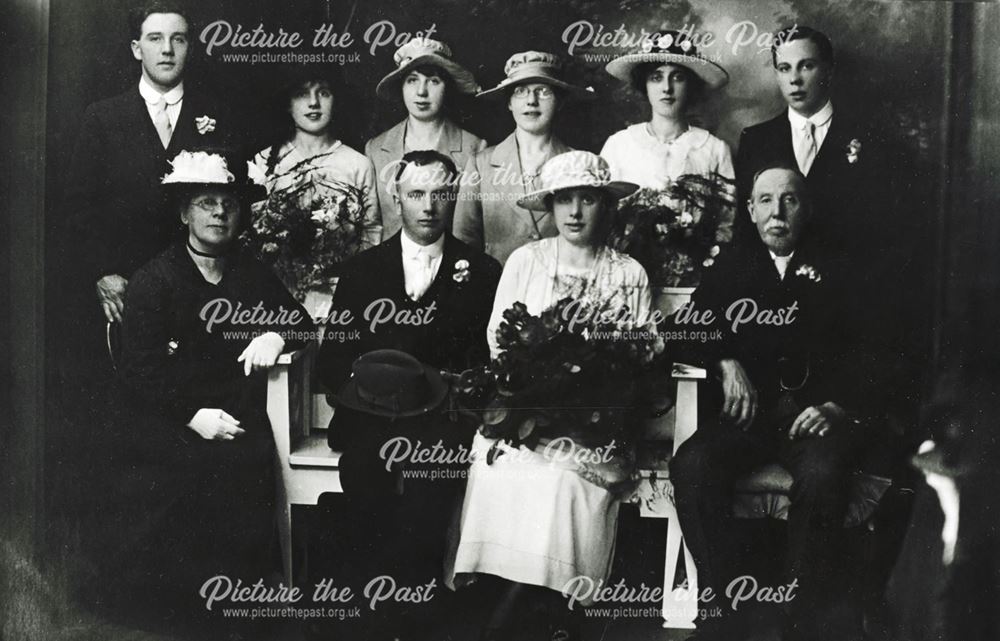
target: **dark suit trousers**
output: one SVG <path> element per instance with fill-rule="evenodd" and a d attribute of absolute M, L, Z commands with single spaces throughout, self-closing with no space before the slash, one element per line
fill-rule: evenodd
<path fill-rule="evenodd" d="M 681 446 L 671 463 L 670 474 L 674 485 L 676 505 L 685 540 L 695 560 L 699 575 L 699 591 L 709 586 L 717 596 L 715 604 L 726 604 L 725 591 L 737 562 L 738 547 L 732 535 L 731 511 L 734 482 L 765 463 L 777 462 L 790 472 L 794 480 L 788 519 L 788 545 L 785 557 L 785 582 L 798 578 L 797 598 L 789 604 L 793 610 L 815 603 L 837 585 L 833 578 L 844 573 L 835 571 L 843 566 L 843 523 L 849 499 L 850 475 L 856 469 L 863 439 L 859 428 L 852 423 L 844 423 L 831 430 L 828 436 L 792 440 L 787 437 L 789 423 L 781 427 L 757 425 L 746 431 L 713 421 L 699 427 L 698 431 Z"/>

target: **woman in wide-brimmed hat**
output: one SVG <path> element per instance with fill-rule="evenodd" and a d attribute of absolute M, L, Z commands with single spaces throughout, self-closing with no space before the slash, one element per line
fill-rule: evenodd
<path fill-rule="evenodd" d="M 479 432 L 472 443 L 473 463 L 470 470 L 451 582 L 461 584 L 476 574 L 493 574 L 512 582 L 487 624 L 482 638 L 505 639 L 526 586 L 549 588 L 536 597 L 550 602 L 557 612 L 567 612 L 557 593 L 579 576 L 598 582 L 607 579 L 613 554 L 619 499 L 612 489 L 632 472 L 619 452 L 600 469 L 558 464 L 545 448 L 521 449 L 516 456 L 502 456 L 488 463 L 487 454 L 496 442 Z M 493 357 L 501 355 L 497 334 L 505 312 L 518 303 L 525 305 L 529 314 L 538 315 L 567 298 L 579 301 L 602 301 L 617 311 L 632 313 L 637 327 L 648 327 L 651 298 L 647 276 L 637 261 L 606 246 L 605 242 L 617 201 L 638 189 L 636 184 L 612 181 L 606 161 L 587 151 L 570 151 L 551 158 L 542 168 L 539 188 L 520 198 L 519 205 L 548 212 L 559 235 L 525 244 L 510 255 L 501 278 L 487 331 Z M 555 613 L 551 638 L 573 640 L 573 623 Z M 586 461 L 595 452 L 574 437 L 574 450 Z"/>
<path fill-rule="evenodd" d="M 374 169 L 367 157 L 338 140 L 335 129 L 337 102 L 344 89 L 337 66 L 327 65 L 323 67 L 299 66 L 289 69 L 277 93 L 276 106 L 283 123 L 280 133 L 273 144 L 257 153 L 253 160 L 258 178 L 266 187 L 270 197 L 284 199 L 290 187 L 308 183 L 309 187 L 298 192 L 298 201 L 306 211 L 317 210 L 322 199 L 328 195 L 335 200 L 343 194 L 342 185 L 348 185 L 363 191 L 362 237 L 358 252 L 380 243 L 382 232 L 378 212 Z"/>
<path fill-rule="evenodd" d="M 550 214 L 543 209 L 526 208 L 518 204 L 518 199 L 539 187 L 538 176 L 542 165 L 552 157 L 571 149 L 553 134 L 553 123 L 560 108 L 569 101 L 593 98 L 593 91 L 575 86 L 563 78 L 561 60 L 552 53 L 528 51 L 511 55 L 505 66 L 505 78 L 495 87 L 479 94 L 484 99 L 505 100 L 515 122 L 515 130 L 503 141 L 476 154 L 467 165 L 455 212 L 454 233 L 460 239 L 485 251 L 503 263 L 511 252 L 527 242 L 556 235 L 557 230 Z"/>
<path fill-rule="evenodd" d="M 407 118 L 367 142 L 365 152 L 375 168 L 383 232 L 383 237 L 388 238 L 400 229 L 401 223 L 394 200 L 391 186 L 397 163 L 406 152 L 433 149 L 449 156 L 461 170 L 472 156 L 487 145 L 484 140 L 460 127 L 447 116 L 447 111 L 457 94 L 475 95 L 479 88 L 472 74 L 453 60 L 450 48 L 443 42 L 426 38 L 414 38 L 399 48 L 393 56 L 397 67 L 378 83 L 376 94 L 384 100 L 396 101 L 401 99 L 407 111 Z"/>
<path fill-rule="evenodd" d="M 268 268 L 239 247 L 237 238 L 255 190 L 240 174 L 246 163 L 229 165 L 221 154 L 184 151 L 174 158 L 162 182 L 186 231 L 184 238 L 136 271 L 128 286 L 122 329 L 122 349 L 119 368 L 121 394 L 116 405 L 120 459 L 125 465 L 115 498 L 119 511 L 108 519 L 116 524 L 119 547 L 108 559 L 121 565 L 116 573 L 120 595 L 132 607 L 152 610 L 149 619 L 205 610 L 198 602 L 197 587 L 213 576 L 263 577 L 272 569 L 268 562 L 273 518 L 273 439 L 266 411 L 267 372 L 284 350 L 298 347 L 313 325 L 305 312 Z M 244 324 L 245 311 L 259 308 L 264 312 Z"/>
<path fill-rule="evenodd" d="M 687 35 L 676 31 L 665 31 L 650 34 L 639 51 L 612 60 L 606 67 L 606 71 L 646 97 L 651 109 L 650 121 L 630 126 L 610 136 L 600 153 L 608 162 L 615 178 L 636 182 L 642 187 L 661 189 L 682 174 L 707 174 L 718 173 L 728 178 L 734 175 L 730 149 L 727 144 L 704 129 L 691 125 L 688 116 L 690 110 L 703 96 L 706 91 L 716 90 L 728 83 L 728 74 L 723 68 L 700 55 Z"/>

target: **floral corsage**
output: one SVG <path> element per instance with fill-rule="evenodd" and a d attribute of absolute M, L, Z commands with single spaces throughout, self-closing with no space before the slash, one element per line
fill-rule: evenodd
<path fill-rule="evenodd" d="M 204 135 L 213 132 L 216 126 L 216 120 L 207 115 L 194 118 L 197 130 L 200 135 Z"/>
<path fill-rule="evenodd" d="M 862 145 L 860 140 L 854 137 L 848 144 L 846 157 L 849 164 L 854 164 L 858 162 L 860 158 L 860 153 Z"/>
<path fill-rule="evenodd" d="M 459 259 L 454 266 L 453 280 L 459 283 L 464 283 L 469 281 L 470 277 L 470 262 L 464 259 Z"/>
<path fill-rule="evenodd" d="M 806 276 L 810 281 L 818 283 L 822 280 L 822 276 L 811 266 L 803 264 L 804 265 L 799 266 L 795 273 L 796 276 Z"/>

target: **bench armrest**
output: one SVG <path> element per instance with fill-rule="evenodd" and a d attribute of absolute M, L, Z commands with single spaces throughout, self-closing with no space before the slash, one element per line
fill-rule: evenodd
<path fill-rule="evenodd" d="M 698 382 L 707 378 L 707 370 L 682 363 L 673 363 L 671 375 L 677 382 L 673 449 L 674 453 L 697 430 L 698 404 Z"/>

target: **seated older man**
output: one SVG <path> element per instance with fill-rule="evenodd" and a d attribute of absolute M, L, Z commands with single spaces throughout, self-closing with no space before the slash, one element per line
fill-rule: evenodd
<path fill-rule="evenodd" d="M 701 587 L 711 587 L 724 616 L 699 624 L 699 637 L 733 638 L 722 631 L 732 610 L 725 595 L 728 577 L 737 561 L 729 519 L 733 483 L 763 463 L 780 462 L 793 476 L 784 584 L 789 617 L 788 633 L 818 639 L 802 629 L 803 619 L 796 615 L 827 603 L 824 592 L 833 588 L 839 557 L 837 550 L 848 501 L 849 481 L 868 437 L 862 398 L 864 387 L 860 377 L 857 322 L 838 261 L 809 240 L 809 225 L 812 208 L 802 174 L 790 166 L 771 165 L 756 173 L 748 208 L 760 241 L 733 248 L 707 271 L 685 317 L 701 321 L 695 329 L 719 329 L 722 336 L 695 347 L 697 358 L 719 384 L 707 386 L 697 432 L 681 446 L 670 466 L 678 512 L 685 538 L 697 565 Z"/>

